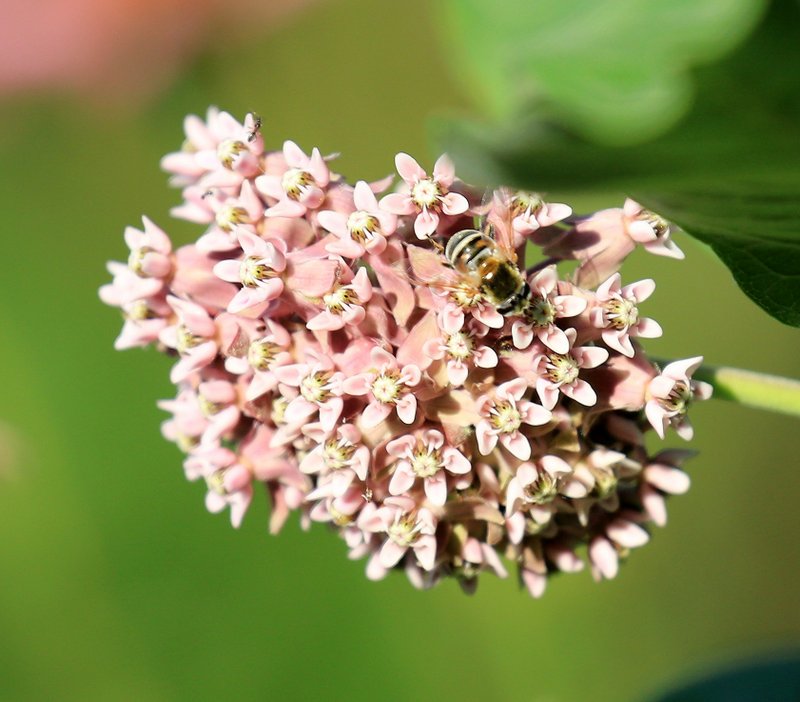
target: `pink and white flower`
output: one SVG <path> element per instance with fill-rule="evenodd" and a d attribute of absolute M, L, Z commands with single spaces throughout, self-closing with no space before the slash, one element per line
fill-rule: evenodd
<path fill-rule="evenodd" d="M 529 281 L 531 295 L 523 319 L 514 321 L 512 325 L 512 336 L 514 344 L 517 348 L 526 349 L 536 337 L 546 346 L 557 353 L 564 354 L 569 351 L 570 343 L 566 333 L 554 324 L 557 319 L 574 317 L 582 313 L 586 308 L 588 303 L 585 299 L 574 295 L 557 295 L 558 277 L 555 266 L 548 266 L 535 274 Z"/>
<path fill-rule="evenodd" d="M 661 336 L 663 332 L 659 324 L 652 319 L 639 317 L 638 304 L 649 298 L 655 288 L 655 282 L 650 278 L 622 287 L 620 274 L 615 273 L 596 290 L 597 305 L 590 312 L 590 318 L 595 327 L 603 329 L 602 338 L 606 345 L 628 357 L 634 357 L 634 349 L 629 337 L 655 338 Z"/>
<path fill-rule="evenodd" d="M 370 450 L 361 443 L 361 433 L 355 425 L 346 423 L 337 427 L 333 435 L 321 428 L 306 428 L 305 434 L 318 442 L 316 447 L 309 452 L 300 463 L 300 469 L 303 473 L 331 476 L 326 485 L 325 496 L 342 497 L 355 480 L 366 481 L 370 463 Z M 320 495 L 312 493 L 308 499 L 318 499 Z"/>
<path fill-rule="evenodd" d="M 242 288 L 230 301 L 227 308 L 230 313 L 238 313 L 270 301 L 280 296 L 284 288 L 283 280 L 278 276 L 286 268 L 285 243 L 279 240 L 266 241 L 249 232 L 240 230 L 238 234 L 239 243 L 244 253 L 244 260 L 232 259 L 221 261 L 214 266 L 214 273 L 224 281 L 241 284 Z"/>
<path fill-rule="evenodd" d="M 550 409 L 554 409 L 560 392 L 587 407 L 593 406 L 597 401 L 597 396 L 593 388 L 584 380 L 579 377 L 581 369 L 590 369 L 599 366 L 609 358 L 607 349 L 592 346 L 574 347 L 576 333 L 574 329 L 567 329 L 566 334 L 570 343 L 568 353 L 562 354 L 550 352 L 539 355 L 534 363 L 534 370 L 537 375 L 536 389 L 544 407 Z"/>
<path fill-rule="evenodd" d="M 628 234 L 635 242 L 640 244 L 648 251 L 654 254 L 682 260 L 685 256 L 678 246 L 671 240 L 671 224 L 666 220 L 628 197 L 625 202 L 623 208 L 624 218 Z"/>
<path fill-rule="evenodd" d="M 515 476 L 510 480 L 506 489 L 506 522 L 510 541 L 515 544 L 520 544 L 525 533 L 526 519 L 528 515 L 536 525 L 544 525 L 550 520 L 554 511 L 552 503 L 559 493 L 559 478 L 571 474 L 572 468 L 567 462 L 555 455 L 545 455 L 533 462 L 522 463 L 517 469 Z"/>
<path fill-rule="evenodd" d="M 535 231 L 541 227 L 547 227 L 567 218 L 572 214 L 572 208 L 562 203 L 547 203 L 536 193 L 518 191 L 512 196 L 509 205 L 513 214 L 512 225 L 514 232 L 521 236 L 525 236 Z"/>
<path fill-rule="evenodd" d="M 648 420 L 660 438 L 664 438 L 667 426 L 671 425 L 680 437 L 688 441 L 693 437 L 693 429 L 686 412 L 693 401 L 708 399 L 712 393 L 712 387 L 707 383 L 690 379 L 704 359 L 699 356 L 667 364 L 659 375 L 651 380 L 647 388 L 647 401 L 644 409 Z"/>
<path fill-rule="evenodd" d="M 308 320 L 305 326 L 311 330 L 321 330 L 334 331 L 343 328 L 347 325 L 358 325 L 363 321 L 366 315 L 364 307 L 372 297 L 373 291 L 368 275 L 367 269 L 362 267 L 358 271 L 350 284 L 344 285 L 336 283 L 333 289 L 322 296 L 323 311 Z"/>
<path fill-rule="evenodd" d="M 547 424 L 552 419 L 552 412 L 539 405 L 523 399 L 528 389 L 527 383 L 522 378 L 501 384 L 491 393 L 481 396 L 476 402 L 476 408 L 481 417 L 476 427 L 477 446 L 481 454 L 487 455 L 493 451 L 499 442 L 519 460 L 526 461 L 531 457 L 531 440 L 521 432 L 522 425 L 539 426 Z"/>
<path fill-rule="evenodd" d="M 434 165 L 433 176 L 429 177 L 416 160 L 407 154 L 400 152 L 395 159 L 396 168 L 408 188 L 408 192 L 389 194 L 381 199 L 380 207 L 387 212 L 397 215 L 411 215 L 415 213 L 414 230 L 418 239 L 425 239 L 435 232 L 439 223 L 440 213 L 451 216 L 461 214 L 467 211 L 470 205 L 464 196 L 449 190 L 455 178 L 453 164 L 447 155 L 441 155 Z"/>
<path fill-rule="evenodd" d="M 328 251 L 346 258 L 357 259 L 368 253 L 378 255 L 386 248 L 386 238 L 395 231 L 397 224 L 397 216 L 380 209 L 375 194 L 365 181 L 359 181 L 355 186 L 353 193 L 355 210 L 346 215 L 340 212 L 329 210 L 320 211 L 317 216 L 319 224 L 336 236 L 337 240 L 326 245 Z"/>
<path fill-rule="evenodd" d="M 266 174 L 255 178 L 255 186 L 261 192 L 279 202 L 265 210 L 266 217 L 303 217 L 308 210 L 313 210 L 320 206 L 325 198 L 325 190 L 331 180 L 331 174 L 326 162 L 318 149 L 314 148 L 310 157 L 305 154 L 295 142 L 287 140 L 283 146 L 283 155 L 288 168 L 279 176 Z"/>
<path fill-rule="evenodd" d="M 445 444 L 445 439 L 442 433 L 433 429 L 424 429 L 417 435 L 406 435 L 388 442 L 385 451 L 397 461 L 389 486 L 389 492 L 393 495 L 400 495 L 410 490 L 418 479 L 422 479 L 426 496 L 433 506 L 441 506 L 445 504 L 447 497 L 447 484 L 445 471 L 455 475 L 465 475 L 471 471 L 471 463 L 457 448 Z"/>
<path fill-rule="evenodd" d="M 423 344 L 423 352 L 432 359 L 437 360 L 446 359 L 447 376 L 450 384 L 455 387 L 461 387 L 467 379 L 471 366 L 482 368 L 493 368 L 497 366 L 499 360 L 496 352 L 489 347 L 478 343 L 479 339 L 486 336 L 488 329 L 480 323 L 472 323 L 463 328 L 454 329 L 455 324 L 449 327 L 454 330 L 437 339 L 430 339 Z"/>
<path fill-rule="evenodd" d="M 403 496 L 386 497 L 382 506 L 374 509 L 368 504 L 362 511 L 358 520 L 359 527 L 366 532 L 381 533 L 387 536 L 380 549 L 377 557 L 381 568 L 388 569 L 393 567 L 411 550 L 419 565 L 426 571 L 432 570 L 435 564 L 436 554 L 436 540 L 435 536 L 437 520 L 431 511 L 424 507 L 418 508 L 414 500 Z"/>
<path fill-rule="evenodd" d="M 396 411 L 398 418 L 407 425 L 413 423 L 417 412 L 417 399 L 411 390 L 420 383 L 422 375 L 419 367 L 413 364 L 401 366 L 396 357 L 379 347 L 374 347 L 369 354 L 373 368 L 364 373 L 358 374 L 343 381 L 344 392 L 351 395 L 369 397 L 369 403 L 362 413 L 362 420 L 366 428 L 375 427 Z"/>
<path fill-rule="evenodd" d="M 219 347 L 217 340 L 217 326 L 214 320 L 201 305 L 169 295 L 166 300 L 177 316 L 176 323 L 163 329 L 159 335 L 160 340 L 168 347 L 176 350 L 181 358 L 172 369 L 170 376 L 171 382 L 176 383 L 182 382 L 192 374 L 207 366 L 216 358 Z"/>
<path fill-rule="evenodd" d="M 342 384 L 345 374 L 336 370 L 333 361 L 327 356 L 312 349 L 306 349 L 306 362 L 278 367 L 273 371 L 280 382 L 299 389 L 299 394 L 290 401 L 284 412 L 284 419 L 288 425 L 299 428 L 317 412 L 320 424 L 326 433 L 331 433 L 341 414 L 344 403 Z"/>

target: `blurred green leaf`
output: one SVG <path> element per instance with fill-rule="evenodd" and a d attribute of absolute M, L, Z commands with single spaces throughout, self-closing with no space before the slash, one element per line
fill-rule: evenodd
<path fill-rule="evenodd" d="M 442 119 L 432 125 L 435 140 L 454 157 L 463 180 L 487 184 L 500 183 L 540 190 L 564 188 L 629 190 L 643 185 L 670 188 L 686 179 L 714 181 L 728 179 L 732 173 L 771 173 L 777 166 L 800 162 L 800 82 L 793 66 L 800 65 L 800 5 L 790 0 L 775 0 L 768 15 L 747 42 L 722 62 L 696 70 L 697 95 L 692 111 L 677 128 L 659 138 L 639 146 L 607 147 L 581 139 L 540 112 L 497 124 L 483 124 L 468 120 Z M 638 58 L 632 53 L 627 59 L 633 62 Z"/>
<path fill-rule="evenodd" d="M 449 42 L 454 74 L 461 77 L 470 95 L 496 118 L 518 117 L 533 109 L 538 116 L 558 120 L 588 138 L 611 144 L 630 144 L 654 137 L 672 125 L 689 109 L 693 92 L 689 68 L 722 57 L 750 32 L 764 8 L 763 0 L 609 0 L 599 3 L 594 0 L 537 0 L 508 0 L 491 4 L 480 0 L 444 0 L 441 26 Z"/>
<path fill-rule="evenodd" d="M 656 697 L 654 702 L 787 702 L 800 699 L 800 658 L 794 656 L 741 664 L 674 691 L 663 696 Z"/>
<path fill-rule="evenodd" d="M 764 181 L 754 182 L 717 183 L 679 191 L 665 192 L 657 195 L 635 194 L 638 201 L 679 225 L 688 233 L 708 244 L 731 271 L 742 290 L 768 313 L 786 324 L 800 327 L 800 186 L 800 170 Z"/>

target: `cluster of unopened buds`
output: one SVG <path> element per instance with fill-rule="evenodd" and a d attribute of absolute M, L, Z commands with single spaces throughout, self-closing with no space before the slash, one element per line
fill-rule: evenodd
<path fill-rule="evenodd" d="M 99 291 L 103 302 L 121 309 L 125 320 L 116 348 L 154 345 L 175 359 L 170 375 L 178 396 L 158 404 L 171 415 L 162 432 L 183 451 L 186 476 L 207 484 L 206 506 L 214 513 L 228 508 L 233 526 L 239 526 L 257 487 L 265 487 L 271 502 L 270 529 L 276 533 L 294 509 L 305 526 L 324 521 L 340 532 L 352 558 L 367 557 L 367 575 L 376 580 L 401 567 L 416 587 L 427 587 L 450 575 L 471 592 L 484 569 L 503 577 L 512 563 L 532 596 L 541 596 L 550 574 L 581 571 L 587 559 L 595 579 L 615 577 L 620 558 L 648 541 L 650 525 L 666 523 L 665 496 L 686 492 L 690 481 L 680 467 L 690 452 L 669 449 L 650 456 L 644 436 L 651 427 L 662 439 L 670 426 L 685 440 L 693 435 L 686 411 L 693 401 L 710 395 L 710 386 L 691 379 L 700 356 L 659 367 L 646 357 L 639 340 L 662 335 L 661 326 L 638 311 L 656 287 L 651 279 L 624 284 L 617 269 L 638 244 L 654 254 L 682 258 L 665 221 L 634 202 L 578 218 L 568 206 L 506 189 L 480 192 L 455 178 L 453 164 L 443 155 L 428 172 L 406 153 L 396 155 L 397 179 L 347 184 L 316 147 L 309 155 L 289 140 L 281 150 L 265 151 L 260 119 L 248 114 L 243 124 L 213 108 L 205 120 L 192 116 L 185 121 L 186 144 L 161 162 L 185 200 L 172 214 L 206 228 L 197 242 L 174 250 L 165 232 L 145 217 L 143 230 L 127 228 L 128 262 L 108 264 L 114 280 Z M 577 261 L 568 277 L 558 273 L 560 261 Z"/>

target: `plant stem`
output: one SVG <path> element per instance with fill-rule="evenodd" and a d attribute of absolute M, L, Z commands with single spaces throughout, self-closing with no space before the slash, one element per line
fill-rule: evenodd
<path fill-rule="evenodd" d="M 714 388 L 714 398 L 733 401 L 748 406 L 800 417 L 800 381 L 788 378 L 728 367 L 716 367 L 703 365 L 695 373 L 694 378 L 710 383 Z"/>

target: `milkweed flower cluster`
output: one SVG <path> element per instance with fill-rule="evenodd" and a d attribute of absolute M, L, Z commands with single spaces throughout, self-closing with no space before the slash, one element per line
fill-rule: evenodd
<path fill-rule="evenodd" d="M 577 218 L 568 205 L 501 188 L 486 195 L 459 181 L 447 156 L 440 157 L 429 171 L 404 152 L 394 159 L 399 179 L 347 184 L 317 147 L 308 153 L 289 140 L 278 150 L 265 150 L 259 119 L 249 114 L 243 124 L 213 108 L 205 120 L 192 116 L 185 121 L 186 144 L 161 162 L 184 197 L 172 215 L 204 227 L 196 243 L 174 249 L 166 233 L 149 219 L 125 232 L 129 262 L 108 264 L 113 281 L 99 290 L 103 302 L 121 309 L 125 321 L 115 347 L 155 346 L 173 358 L 170 379 L 177 385 L 175 398 L 158 403 L 170 416 L 161 431 L 184 452 L 186 477 L 206 483 L 209 511 L 229 510 L 232 525 L 240 525 L 256 488 L 266 489 L 271 504 L 270 531 L 277 532 L 294 510 L 304 526 L 324 521 L 340 532 L 352 558 L 367 558 L 367 575 L 375 580 L 402 568 L 416 587 L 427 587 L 450 575 L 471 592 L 482 570 L 504 577 L 512 563 L 530 594 L 540 597 L 551 574 L 580 571 L 587 560 L 595 579 L 615 577 L 620 559 L 649 540 L 649 528 L 666 522 L 665 497 L 687 491 L 689 480 L 681 467 L 689 452 L 668 449 L 651 456 L 644 444 L 649 428 L 663 438 L 670 427 L 690 440 L 689 405 L 710 395 L 710 386 L 692 379 L 700 356 L 659 367 L 647 358 L 640 341 L 662 335 L 661 326 L 639 312 L 656 287 L 652 280 L 624 281 L 618 269 L 638 244 L 654 254 L 682 258 L 666 222 L 629 199 L 624 206 Z M 496 303 L 501 275 L 520 282 L 512 312 Z M 466 243 L 447 247 L 452 236 L 476 228 Z M 578 261 L 569 277 L 558 272 L 558 261 Z"/>

